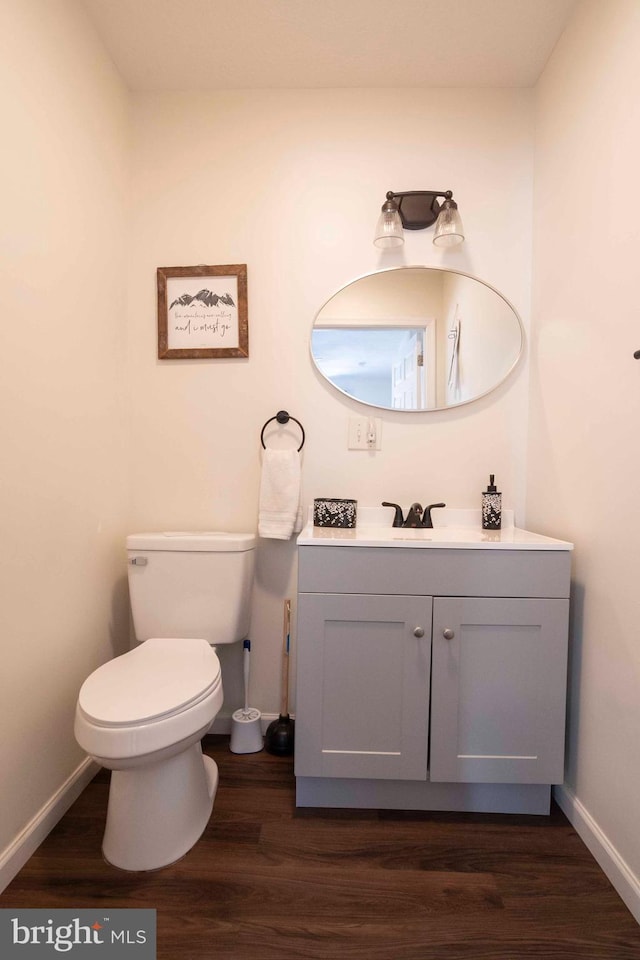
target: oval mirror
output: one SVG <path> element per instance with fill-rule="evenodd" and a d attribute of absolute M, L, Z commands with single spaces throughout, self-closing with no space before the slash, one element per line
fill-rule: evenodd
<path fill-rule="evenodd" d="M 338 390 L 359 402 L 386 409 L 416 411 L 444 409 L 464 404 L 484 396 L 505 380 L 517 363 L 523 349 L 524 330 L 517 312 L 499 292 L 484 282 L 463 273 L 442 268 L 400 267 L 369 274 L 346 285 L 327 301 L 315 317 L 311 340 L 311 355 L 320 373 Z"/>

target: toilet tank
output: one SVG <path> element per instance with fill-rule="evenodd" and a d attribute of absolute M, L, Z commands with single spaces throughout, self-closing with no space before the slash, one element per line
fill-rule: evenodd
<path fill-rule="evenodd" d="M 128 573 L 131 606 L 136 640 L 143 641 L 152 637 L 203 638 L 213 645 L 232 643 L 248 636 L 256 538 L 254 534 L 213 532 L 135 533 L 127 537 Z"/>

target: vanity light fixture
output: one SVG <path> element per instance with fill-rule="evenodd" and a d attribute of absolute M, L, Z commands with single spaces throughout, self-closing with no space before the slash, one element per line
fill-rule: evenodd
<path fill-rule="evenodd" d="M 390 248 L 402 245 L 404 241 L 403 229 L 416 230 L 424 229 L 435 223 L 433 243 L 439 246 L 451 246 L 464 242 L 464 233 L 456 202 L 453 199 L 452 191 L 412 191 L 399 193 L 387 192 L 375 232 L 374 245 L 383 248 Z M 438 199 L 443 197 L 442 204 Z"/>

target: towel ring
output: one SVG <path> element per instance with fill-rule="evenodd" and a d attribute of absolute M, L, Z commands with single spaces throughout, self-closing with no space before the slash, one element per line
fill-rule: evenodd
<path fill-rule="evenodd" d="M 304 445 L 305 439 L 305 431 L 300 421 L 290 415 L 287 411 L 281 410 L 274 416 L 267 420 L 263 426 L 260 437 L 260 440 L 263 448 L 266 449 L 264 438 L 265 429 L 272 421 L 276 420 L 279 424 L 283 425 L 292 420 L 299 426 L 302 434 L 302 441 L 299 447 L 297 448 L 299 453 Z"/>

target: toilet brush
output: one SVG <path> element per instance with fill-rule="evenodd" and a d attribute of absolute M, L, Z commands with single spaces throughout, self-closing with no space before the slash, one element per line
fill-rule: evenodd
<path fill-rule="evenodd" d="M 244 703 L 244 707 L 235 711 L 232 715 L 232 722 L 230 744 L 230 751 L 239 754 L 260 752 L 263 748 L 261 721 L 261 714 L 259 710 L 248 706 L 249 673 L 250 667 L 250 652 L 251 644 L 249 639 L 244 639 L 243 644 Z"/>

